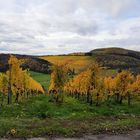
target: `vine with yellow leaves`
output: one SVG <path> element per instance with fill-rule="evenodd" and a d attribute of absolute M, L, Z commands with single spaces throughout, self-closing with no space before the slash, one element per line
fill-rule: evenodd
<path fill-rule="evenodd" d="M 32 78 L 28 72 L 28 70 L 23 70 L 21 67 L 22 61 L 16 58 L 15 56 L 11 55 L 8 62 L 9 66 L 9 70 L 5 73 L 0 73 L 0 87 L 1 101 L 1 106 L 3 103 L 5 98 L 7 97 L 7 103 L 10 104 L 11 104 L 13 100 L 13 95 L 14 97 L 14 101 L 18 103 L 18 102 L 23 100 L 24 99 L 34 95 L 43 94 L 44 92 L 44 90 L 40 84 Z"/>
<path fill-rule="evenodd" d="M 58 66 L 53 70 L 52 75 L 50 87 L 50 91 L 55 91 L 53 92 L 49 92 L 53 95 L 58 95 L 63 93 L 63 95 L 70 96 L 86 102 L 91 105 L 94 104 L 98 107 L 102 102 L 106 102 L 111 103 L 109 102 L 113 101 L 117 103 L 122 104 L 124 100 L 128 100 L 127 101 L 130 106 L 133 98 L 137 98 L 139 97 L 140 89 L 140 75 L 135 76 L 130 72 L 125 70 L 111 76 L 103 76 L 103 68 L 96 63 L 94 63 L 90 68 L 83 72 L 77 75 L 72 78 L 67 78 L 67 80 L 65 80 L 68 74 L 65 67 L 59 66 Z"/>

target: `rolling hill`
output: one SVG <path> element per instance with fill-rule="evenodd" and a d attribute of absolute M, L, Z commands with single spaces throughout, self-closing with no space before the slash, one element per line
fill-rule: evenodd
<path fill-rule="evenodd" d="M 42 56 L 41 58 L 48 61 L 53 64 L 66 63 L 68 63 L 66 64 L 70 66 L 68 67 L 72 70 L 73 68 L 77 74 L 78 73 L 85 70 L 85 68 L 86 70 L 88 66 L 92 64 L 94 59 L 93 60 L 91 56 L 84 56 L 74 55 L 76 56 L 72 55 L 64 55 L 66 56 L 60 55 L 62 56 Z"/>
<path fill-rule="evenodd" d="M 130 70 L 135 73 L 140 73 L 140 52 L 130 50 L 119 48 L 104 48 L 102 49 L 96 49 L 86 53 L 73 53 L 65 55 L 44 56 L 36 57 L 38 56 L 20 55 L 16 55 L 17 58 L 26 60 L 25 61 L 25 63 L 21 66 L 24 68 L 28 68 L 32 71 L 44 73 L 50 73 L 50 69 L 49 68 L 52 64 L 63 63 L 67 63 L 71 69 L 75 71 L 75 73 L 78 73 L 85 70 L 86 69 L 96 61 L 102 65 L 102 66 L 112 70 L 113 69 L 114 70 L 125 69 Z M 8 68 L 8 64 L 9 54 L 0 54 L 0 71 L 6 71 Z"/>
<path fill-rule="evenodd" d="M 96 49 L 91 51 L 87 53 L 74 53 L 66 55 L 52 56 L 43 56 L 39 58 L 43 59 L 49 61 L 49 62 L 54 64 L 59 63 L 69 63 L 69 65 L 70 67 L 75 69 L 76 72 L 79 72 L 84 70 L 94 63 L 96 61 L 102 65 L 103 66 L 109 68 L 107 69 L 112 69 L 116 70 L 121 69 L 128 69 L 135 73 L 140 73 L 140 52 L 130 50 L 119 48 L 105 48 L 101 49 Z"/>
<path fill-rule="evenodd" d="M 50 73 L 49 66 L 50 68 L 51 63 L 47 61 L 34 56 L 24 55 L 16 55 L 18 54 L 14 55 L 19 59 L 23 59 L 24 61 L 24 63 L 22 65 L 23 68 L 28 68 L 32 71 L 44 73 L 48 73 L 46 74 Z M 0 54 L 0 71 L 3 72 L 7 70 L 8 70 L 8 62 L 10 55 L 11 54 Z"/>
<path fill-rule="evenodd" d="M 107 48 L 103 49 L 99 49 L 93 50 L 86 54 L 86 55 L 90 56 L 94 56 L 97 62 L 101 63 L 103 66 L 113 69 L 129 69 L 135 72 L 139 72 L 140 68 L 140 52 L 130 50 L 119 48 Z"/>

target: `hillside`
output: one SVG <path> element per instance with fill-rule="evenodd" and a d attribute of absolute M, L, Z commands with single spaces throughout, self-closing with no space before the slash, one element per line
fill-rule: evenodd
<path fill-rule="evenodd" d="M 74 69 L 76 73 L 78 73 L 86 69 L 87 69 L 88 66 L 92 64 L 94 59 L 93 60 L 91 56 L 77 56 L 65 55 L 63 56 L 42 56 L 41 58 L 48 61 L 53 64 L 66 63 L 69 65 L 70 69 Z"/>
<path fill-rule="evenodd" d="M 138 52 L 130 50 L 119 48 L 106 48 L 104 49 L 97 49 L 93 50 L 86 54 L 86 55 L 93 56 L 97 59 L 95 60 L 100 63 L 104 66 L 114 69 L 129 69 L 135 72 L 138 72 L 140 69 L 140 52 Z"/>
<path fill-rule="evenodd" d="M 41 58 L 55 64 L 58 63 L 64 62 L 65 63 L 69 63 L 70 67 L 75 69 L 78 72 L 82 71 L 85 69 L 95 61 L 99 62 L 101 65 L 110 69 L 129 69 L 134 72 L 137 73 L 139 73 L 140 71 L 140 52 L 130 50 L 119 48 L 105 48 L 103 49 L 96 49 L 84 54 L 84 53 L 81 55 L 75 55 L 79 53 L 73 53 L 73 55 L 70 54 L 62 56 L 42 56 Z"/>
<path fill-rule="evenodd" d="M 50 73 L 49 67 L 51 64 L 47 61 L 41 59 L 34 56 L 22 55 L 16 55 L 17 58 L 25 60 L 24 61 L 24 62 L 22 66 L 24 68 L 28 68 L 32 71 L 40 72 L 45 73 Z M 8 54 L 0 54 L 0 71 L 2 72 L 7 70 L 8 68 L 8 62 L 10 55 Z"/>
<path fill-rule="evenodd" d="M 134 72 L 136 73 L 140 73 L 140 52 L 130 50 L 119 48 L 105 48 L 101 49 L 96 49 L 91 51 L 87 53 L 72 53 L 67 55 L 49 56 L 43 56 L 39 57 L 24 55 L 15 55 L 20 59 L 24 59 L 25 61 L 25 63 L 21 66 L 24 68 L 28 68 L 32 71 L 46 73 L 50 73 L 50 72 L 49 68 L 52 62 L 52 64 L 63 63 L 67 63 L 71 69 L 78 73 L 85 70 L 86 69 L 96 61 L 99 63 L 103 66 L 109 68 L 107 69 L 112 69 L 116 70 L 121 69 L 129 69 Z M 9 54 L 0 54 L 0 71 L 4 71 L 8 69 L 8 64 Z"/>

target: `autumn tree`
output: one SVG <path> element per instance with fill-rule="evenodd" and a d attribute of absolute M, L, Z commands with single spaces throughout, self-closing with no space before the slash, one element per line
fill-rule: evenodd
<path fill-rule="evenodd" d="M 95 99 L 96 97 L 97 101 L 96 105 L 98 105 L 98 101 L 99 97 L 98 99 L 100 93 L 99 90 L 98 85 L 99 87 L 100 75 L 101 67 L 96 63 L 92 64 L 92 65 L 87 72 L 87 77 L 86 81 L 87 85 L 87 102 L 91 103 L 89 104 L 92 105 L 93 101 L 93 97 L 96 96 Z"/>
<path fill-rule="evenodd" d="M 21 99 L 26 97 L 25 96 L 27 95 L 27 98 L 29 94 L 33 94 L 32 95 L 40 93 L 44 93 L 44 91 L 41 85 L 36 81 L 32 78 L 30 76 L 28 72 L 28 70 L 23 70 L 21 67 L 21 66 L 23 59 L 22 61 L 16 58 L 15 56 L 11 55 L 9 61 L 8 60 L 9 66 L 9 72 L 8 70 L 7 74 L 9 78 L 8 95 L 8 103 L 9 105 L 12 101 L 12 95 L 16 96 L 15 97 L 15 102 L 19 102 L 19 98 L 21 97 Z"/>
<path fill-rule="evenodd" d="M 65 90 L 67 90 L 67 92 L 72 92 L 72 96 L 73 94 L 76 98 L 80 99 L 78 98 L 85 96 L 86 94 L 86 102 L 90 104 L 91 106 L 93 102 L 93 98 L 95 99 L 96 105 L 99 105 L 99 101 L 101 96 L 100 96 L 103 89 L 103 82 L 100 77 L 100 75 L 101 67 L 96 63 L 94 63 L 89 69 L 83 72 L 82 72 L 74 77 L 74 78 L 67 83 L 65 85 Z"/>
<path fill-rule="evenodd" d="M 62 96 L 64 89 L 64 85 L 67 81 L 68 77 L 67 68 L 64 64 L 59 64 L 52 67 L 51 79 L 49 89 L 49 93 L 52 95 L 56 102 L 61 101 L 59 100 L 63 101 L 63 94 Z"/>
<path fill-rule="evenodd" d="M 8 104 L 12 103 L 12 95 L 15 95 L 16 97 L 16 98 L 18 101 L 17 97 L 18 98 L 20 93 L 22 90 L 22 79 L 23 81 L 22 76 L 22 68 L 20 67 L 21 63 L 22 62 L 15 57 L 16 56 L 10 55 L 9 62 L 8 60 L 9 67 L 9 71 L 7 73 L 9 77 L 9 81 L 8 94 Z"/>
<path fill-rule="evenodd" d="M 3 105 L 4 99 L 8 92 L 8 76 L 6 74 L 2 73 L 0 73 L 0 87 L 1 101 L 1 105 Z"/>
<path fill-rule="evenodd" d="M 117 102 L 119 102 L 121 104 L 123 100 L 124 97 L 128 94 L 127 91 L 128 86 L 133 80 L 133 75 L 128 71 L 123 71 L 119 73 L 118 73 L 116 77 L 116 81 L 117 93 L 116 91 L 117 99 L 116 97 Z"/>
<path fill-rule="evenodd" d="M 116 78 L 113 76 L 108 76 L 110 77 L 105 77 L 104 80 L 104 84 L 105 92 L 104 90 L 107 100 L 107 101 L 111 101 L 109 100 L 115 95 L 116 89 L 117 88 L 116 85 Z"/>
<path fill-rule="evenodd" d="M 127 89 L 127 93 L 128 105 L 130 106 L 131 105 L 131 101 L 133 97 L 138 97 L 138 93 L 140 93 L 140 75 L 137 75 L 134 79 L 133 77 L 133 81 L 129 83 Z"/>

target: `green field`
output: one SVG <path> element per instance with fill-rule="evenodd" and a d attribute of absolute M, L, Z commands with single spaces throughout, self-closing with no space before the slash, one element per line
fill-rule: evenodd
<path fill-rule="evenodd" d="M 47 89 L 48 89 L 50 81 L 50 77 L 51 79 L 50 74 L 45 74 L 36 72 L 30 71 L 31 76 L 37 81 L 44 87 Z"/>
<path fill-rule="evenodd" d="M 134 128 L 140 126 L 140 105 L 137 101 L 133 106 L 129 107 L 124 103 L 123 105 L 113 105 L 109 106 L 105 104 L 98 107 L 94 106 L 90 106 L 84 103 L 70 97 L 65 97 L 63 104 L 59 104 L 53 103 L 49 101 L 49 97 L 45 95 L 40 95 L 42 96 L 32 98 L 19 104 L 15 104 L 6 106 L 0 108 L 0 136 L 2 137 L 4 136 L 23 137 L 54 136 L 81 136 L 85 133 L 97 133 L 106 131 L 107 132 L 117 133 Z M 11 133 L 12 129 L 16 130 L 16 133 Z"/>

